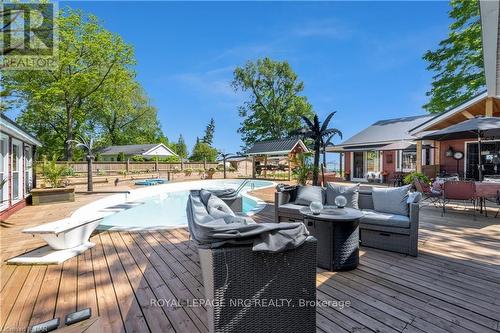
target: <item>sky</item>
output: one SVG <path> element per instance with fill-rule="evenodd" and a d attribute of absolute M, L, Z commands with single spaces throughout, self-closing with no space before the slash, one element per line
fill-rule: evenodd
<path fill-rule="evenodd" d="M 213 117 L 216 123 L 214 146 L 226 152 L 234 153 L 240 150 L 241 140 L 237 130 L 241 121 L 237 109 L 248 97 L 245 93 L 235 92 L 230 85 L 234 69 L 258 58 L 269 57 L 275 60 L 287 60 L 305 86 L 303 93 L 322 119 L 331 111 L 338 111 L 331 125 L 341 130 L 346 139 L 380 119 L 425 114 L 421 106 L 427 101 L 425 93 L 430 88 L 432 73 L 428 72 L 422 56 L 427 49 L 435 49 L 440 40 L 446 37 L 450 21 L 448 17 L 449 3 L 444 1 L 336 2 L 136 2 L 72 1 L 59 3 L 61 7 L 68 6 L 96 15 L 107 29 L 122 36 L 124 40 L 135 47 L 137 77 L 157 109 L 163 131 L 171 141 L 176 141 L 182 133 L 190 150 L 197 137 L 201 137 L 208 122 Z"/>

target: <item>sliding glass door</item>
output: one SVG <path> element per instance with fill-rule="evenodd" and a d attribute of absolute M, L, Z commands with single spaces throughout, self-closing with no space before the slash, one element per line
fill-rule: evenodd
<path fill-rule="evenodd" d="M 481 160 L 483 167 L 483 176 L 496 176 L 500 175 L 500 141 L 486 141 L 481 143 Z M 479 172 L 478 168 L 479 158 L 478 146 L 477 142 L 467 142 L 466 167 L 466 177 L 469 178 L 479 180 Z"/>
<path fill-rule="evenodd" d="M 0 133 L 0 186 L 1 184 L 0 193 L 0 211 L 8 207 L 9 201 L 8 203 L 9 197 L 9 184 L 8 169 L 9 171 L 8 165 L 9 161 L 8 154 L 8 137 Z"/>
<path fill-rule="evenodd" d="M 359 179 L 364 178 L 364 152 L 354 152 L 353 155 L 353 178 L 355 178 Z"/>
<path fill-rule="evenodd" d="M 22 142 L 15 140 L 13 140 L 12 145 L 12 162 L 11 160 L 12 166 L 12 202 L 15 203 L 21 200 L 22 196 Z"/>

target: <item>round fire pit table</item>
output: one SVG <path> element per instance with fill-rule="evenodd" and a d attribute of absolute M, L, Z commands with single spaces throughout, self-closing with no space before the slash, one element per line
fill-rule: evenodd
<path fill-rule="evenodd" d="M 303 215 L 305 224 L 310 232 L 317 240 L 317 262 L 319 267 L 332 271 L 349 270 L 356 268 L 359 262 L 359 219 L 364 216 L 361 211 L 350 208 L 339 208 L 327 206 L 317 215 L 313 214 L 308 206 L 299 210 Z"/>

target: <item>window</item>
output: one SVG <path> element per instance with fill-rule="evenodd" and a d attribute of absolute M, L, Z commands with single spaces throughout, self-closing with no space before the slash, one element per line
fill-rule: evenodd
<path fill-rule="evenodd" d="M 366 171 L 369 172 L 375 172 L 379 171 L 379 153 L 376 151 L 367 151 L 366 154 Z"/>
<path fill-rule="evenodd" d="M 417 170 L 416 169 L 416 159 L 417 161 L 416 151 L 402 151 L 402 156 L 401 165 L 404 172 L 413 171 Z"/>

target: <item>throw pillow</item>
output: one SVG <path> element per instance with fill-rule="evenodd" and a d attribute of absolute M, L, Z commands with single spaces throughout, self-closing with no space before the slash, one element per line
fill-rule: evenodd
<path fill-rule="evenodd" d="M 399 187 L 393 188 L 373 188 L 372 194 L 374 209 L 379 212 L 400 215 L 408 216 L 408 202 L 407 204 L 408 195 L 411 185 Z"/>
<path fill-rule="evenodd" d="M 319 186 L 298 186 L 297 196 L 295 200 L 295 204 L 300 205 L 308 205 L 312 202 L 315 201 L 323 203 L 324 202 L 323 197 L 323 189 Z"/>
<path fill-rule="evenodd" d="M 335 198 L 340 195 L 344 196 L 347 200 L 346 207 L 357 209 L 359 209 L 358 201 L 359 199 L 359 188 L 360 184 L 359 183 L 353 186 L 348 186 L 338 185 L 331 183 L 327 183 L 326 194 L 326 205 L 335 205 Z"/>

